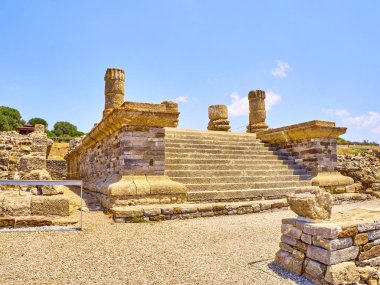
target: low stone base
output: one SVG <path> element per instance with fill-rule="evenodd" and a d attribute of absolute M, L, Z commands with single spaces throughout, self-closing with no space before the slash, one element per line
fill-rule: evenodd
<path fill-rule="evenodd" d="M 167 176 L 115 176 L 105 180 L 100 180 L 93 182 L 85 182 L 84 187 L 95 193 L 95 194 L 105 208 L 109 209 L 115 205 L 127 205 L 150 204 L 158 204 L 181 203 L 186 201 L 186 188 L 183 184 L 173 181 Z"/>
<path fill-rule="evenodd" d="M 281 267 L 296 275 L 302 275 L 316 284 L 379 284 L 380 274 L 380 211 L 369 210 L 365 209 L 355 209 L 344 212 L 340 212 L 333 216 L 330 221 L 317 222 L 300 217 L 301 218 L 283 219 L 281 229 L 282 235 L 280 245 L 280 249 L 277 253 L 275 259 L 275 263 Z"/>
<path fill-rule="evenodd" d="M 274 199 L 272 200 L 264 200 L 237 202 L 202 203 L 165 204 L 159 205 L 146 205 L 124 206 L 115 206 L 109 208 L 115 222 L 119 223 L 132 222 L 159 221 L 179 219 L 187 219 L 225 215 L 237 215 L 266 212 L 269 211 L 288 210 L 288 204 L 286 199 Z M 348 194 L 334 195 L 334 204 L 338 204 L 358 202 L 374 198 L 370 195 L 354 193 L 355 194 Z"/>

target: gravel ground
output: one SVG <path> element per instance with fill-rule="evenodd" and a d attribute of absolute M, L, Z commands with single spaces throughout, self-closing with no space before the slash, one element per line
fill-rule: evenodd
<path fill-rule="evenodd" d="M 271 263 L 277 250 L 280 237 L 280 224 L 282 218 L 295 216 L 291 211 L 283 211 L 244 215 L 169 221 L 158 223 L 126 224 L 115 224 L 100 211 L 92 211 L 84 213 L 84 232 L 0 232 L 0 284 L 142 284 L 256 284 L 260 285 L 271 284 L 311 284 L 304 279 L 293 276 L 282 271 Z M 379 208 L 378 200 L 335 207 L 335 211 L 363 206 L 373 208 Z"/>

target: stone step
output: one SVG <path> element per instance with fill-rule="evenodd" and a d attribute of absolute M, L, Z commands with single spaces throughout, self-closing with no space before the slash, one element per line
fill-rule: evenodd
<path fill-rule="evenodd" d="M 293 164 L 282 164 L 281 161 L 273 161 L 273 163 L 262 161 L 258 164 L 244 165 L 229 165 L 207 164 L 165 164 L 165 169 L 169 171 L 170 170 L 189 170 L 193 171 L 198 170 L 277 170 L 296 169 L 300 169 L 300 166 Z"/>
<path fill-rule="evenodd" d="M 262 157 L 257 157 L 242 159 L 216 159 L 212 158 L 208 159 L 204 159 L 182 158 L 165 158 L 165 164 L 207 164 L 230 165 L 252 165 L 261 163 L 266 162 L 282 164 L 293 164 L 294 160 L 287 159 L 287 157 L 283 157 L 271 156 L 267 155 L 266 159 L 262 159 Z"/>
<path fill-rule="evenodd" d="M 224 191 L 210 191 L 194 192 L 192 191 L 188 192 L 188 202 L 216 201 L 215 200 L 221 201 L 250 199 L 264 199 L 274 197 L 285 197 L 289 193 L 293 192 L 297 190 L 302 190 L 306 191 L 316 189 L 319 187 L 311 186 L 305 187 L 295 187 L 281 188 L 259 189 L 244 189 Z"/>
<path fill-rule="evenodd" d="M 257 145 L 243 146 L 239 144 L 222 145 L 216 144 L 196 144 L 176 143 L 171 143 L 165 142 L 165 147 L 167 148 L 186 149 L 190 148 L 197 149 L 210 149 L 231 150 L 253 150 L 251 149 L 260 150 L 267 150 L 269 149 L 276 150 L 273 148 L 266 147 L 262 145 Z"/>
<path fill-rule="evenodd" d="M 165 127 L 165 135 L 168 136 L 190 136 L 207 137 L 226 138 L 224 137 L 239 138 L 245 138 L 256 139 L 256 134 L 252 133 L 238 132 L 231 132 L 217 131 L 199 130 L 181 129 L 175 128 L 171 128 L 167 127 L 166 129 Z"/>
<path fill-rule="evenodd" d="M 248 159 L 246 160 L 252 159 L 252 160 L 256 159 L 260 159 L 264 160 L 277 157 L 277 155 L 273 154 L 273 152 L 258 153 L 252 154 L 228 154 L 212 153 L 214 154 L 206 153 L 194 153 L 166 152 L 165 155 L 165 160 L 168 159 L 227 159 L 231 160 L 236 159 Z M 286 158 L 288 157 L 280 156 L 280 158 Z"/>
<path fill-rule="evenodd" d="M 268 176 L 233 176 L 211 177 L 171 177 L 172 180 L 185 184 L 195 184 L 200 183 L 204 184 L 217 183 L 240 183 L 238 182 L 245 183 L 259 182 L 290 181 L 310 181 L 312 177 L 309 175 L 272 175 Z"/>
<path fill-rule="evenodd" d="M 194 170 L 166 170 L 164 174 L 170 177 L 215 177 L 213 176 L 219 177 L 234 176 L 238 177 L 257 176 L 265 176 L 274 175 L 272 176 L 281 175 L 306 175 L 307 171 L 303 169 L 293 169 L 295 170 L 290 169 L 278 170 L 280 169 L 272 170 L 274 169 L 269 170 L 265 170 L 259 169 L 261 170 Z"/>
<path fill-rule="evenodd" d="M 180 139 L 191 140 L 202 140 L 206 139 L 206 140 L 227 141 L 235 141 L 248 142 L 252 142 L 261 143 L 261 141 L 254 137 L 249 136 L 229 135 L 224 135 L 216 136 L 211 134 L 201 135 L 196 134 L 198 133 L 186 134 L 175 134 L 165 133 L 165 139 L 170 140 Z"/>
<path fill-rule="evenodd" d="M 233 190 L 256 189 L 265 189 L 278 188 L 299 187 L 312 186 L 310 181 L 273 181 L 271 182 L 264 182 L 230 183 L 216 183 L 204 184 L 200 183 L 194 184 L 186 184 L 188 191 L 194 192 L 198 191 L 202 192 L 207 191 L 228 191 Z"/>
<path fill-rule="evenodd" d="M 180 148 L 165 147 L 165 153 L 178 153 L 182 154 L 189 153 L 193 153 L 220 154 L 239 154 L 244 155 L 265 154 L 274 154 L 275 149 L 273 148 L 253 148 L 245 150 L 235 150 L 213 149 L 207 149 L 199 148 L 201 149 L 193 148 Z"/>
<path fill-rule="evenodd" d="M 269 144 L 260 142 L 259 140 L 253 141 L 238 141 L 227 139 L 229 140 L 214 139 L 216 140 L 207 139 L 203 139 L 202 137 L 201 141 L 199 138 L 195 139 L 183 139 L 169 138 L 165 137 L 165 143 L 178 144 L 190 144 L 211 145 L 221 145 L 219 146 L 226 145 L 231 145 L 252 146 L 270 146 Z"/>

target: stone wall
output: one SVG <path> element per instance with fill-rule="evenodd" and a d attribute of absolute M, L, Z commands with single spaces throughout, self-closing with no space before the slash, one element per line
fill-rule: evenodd
<path fill-rule="evenodd" d="M 66 179 L 67 175 L 67 162 L 64 160 L 47 160 L 46 163 L 46 167 L 48 172 L 50 173 L 53 180 L 62 180 Z"/>
<path fill-rule="evenodd" d="M 70 177 L 83 177 L 87 180 L 96 179 L 104 179 L 111 176 L 118 175 L 164 175 L 164 128 L 157 128 L 125 126 L 103 140 L 98 142 L 89 150 L 80 154 L 69 161 L 69 171 Z"/>
<path fill-rule="evenodd" d="M 380 212 L 357 209 L 340 213 L 331 220 L 324 222 L 317 222 L 309 221 L 304 218 L 283 219 L 281 229 L 282 235 L 280 245 L 280 249 L 277 253 L 275 259 L 275 263 L 294 274 L 304 276 L 317 284 L 379 284 L 378 282 L 380 275 L 379 267 L 380 263 Z"/>
<path fill-rule="evenodd" d="M 305 139 L 297 141 L 292 141 L 284 143 L 279 143 L 275 145 L 275 146 L 281 154 L 285 154 L 292 157 L 295 161 L 298 164 L 309 171 L 317 173 L 321 171 L 330 172 L 336 171 L 337 165 L 337 144 L 336 139 L 310 138 L 312 139 Z"/>
<path fill-rule="evenodd" d="M 0 227 L 11 227 L 34 226 L 50 225 L 53 223 L 50 216 L 69 216 L 69 199 L 63 195 L 63 188 L 56 186 L 0 186 L 0 187 Z M 7 180 L 52 180 L 50 174 L 47 170 L 47 164 L 46 160 L 53 142 L 45 134 L 42 127 L 41 131 L 36 131 L 27 135 L 21 135 L 15 132 L 0 132 L 0 179 Z"/>

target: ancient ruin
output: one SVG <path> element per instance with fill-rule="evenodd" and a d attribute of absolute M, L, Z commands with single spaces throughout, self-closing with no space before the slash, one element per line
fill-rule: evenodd
<path fill-rule="evenodd" d="M 69 216 L 69 199 L 63 193 L 62 187 L 56 186 L 0 186 L 0 227 L 14 227 L 51 225 L 55 223 L 64 223 L 58 218 Z M 45 135 L 43 125 L 36 125 L 34 131 L 26 135 L 22 135 L 15 132 L 4 132 L 0 133 L 0 170 L 1 180 L 52 180 L 50 174 L 46 169 L 46 160 L 49 154 L 51 146 L 53 142 Z"/>
<path fill-rule="evenodd" d="M 230 127 L 228 117 L 228 109 L 226 105 L 210 105 L 208 109 L 209 122 L 208 125 L 208 130 L 215 131 L 230 131 Z"/>
<path fill-rule="evenodd" d="M 338 213 L 324 221 L 317 221 L 301 217 L 282 220 L 280 249 L 275 256 L 275 263 L 296 275 L 302 275 L 316 284 L 378 284 L 380 276 L 380 211 L 364 209 L 355 209 Z"/>

